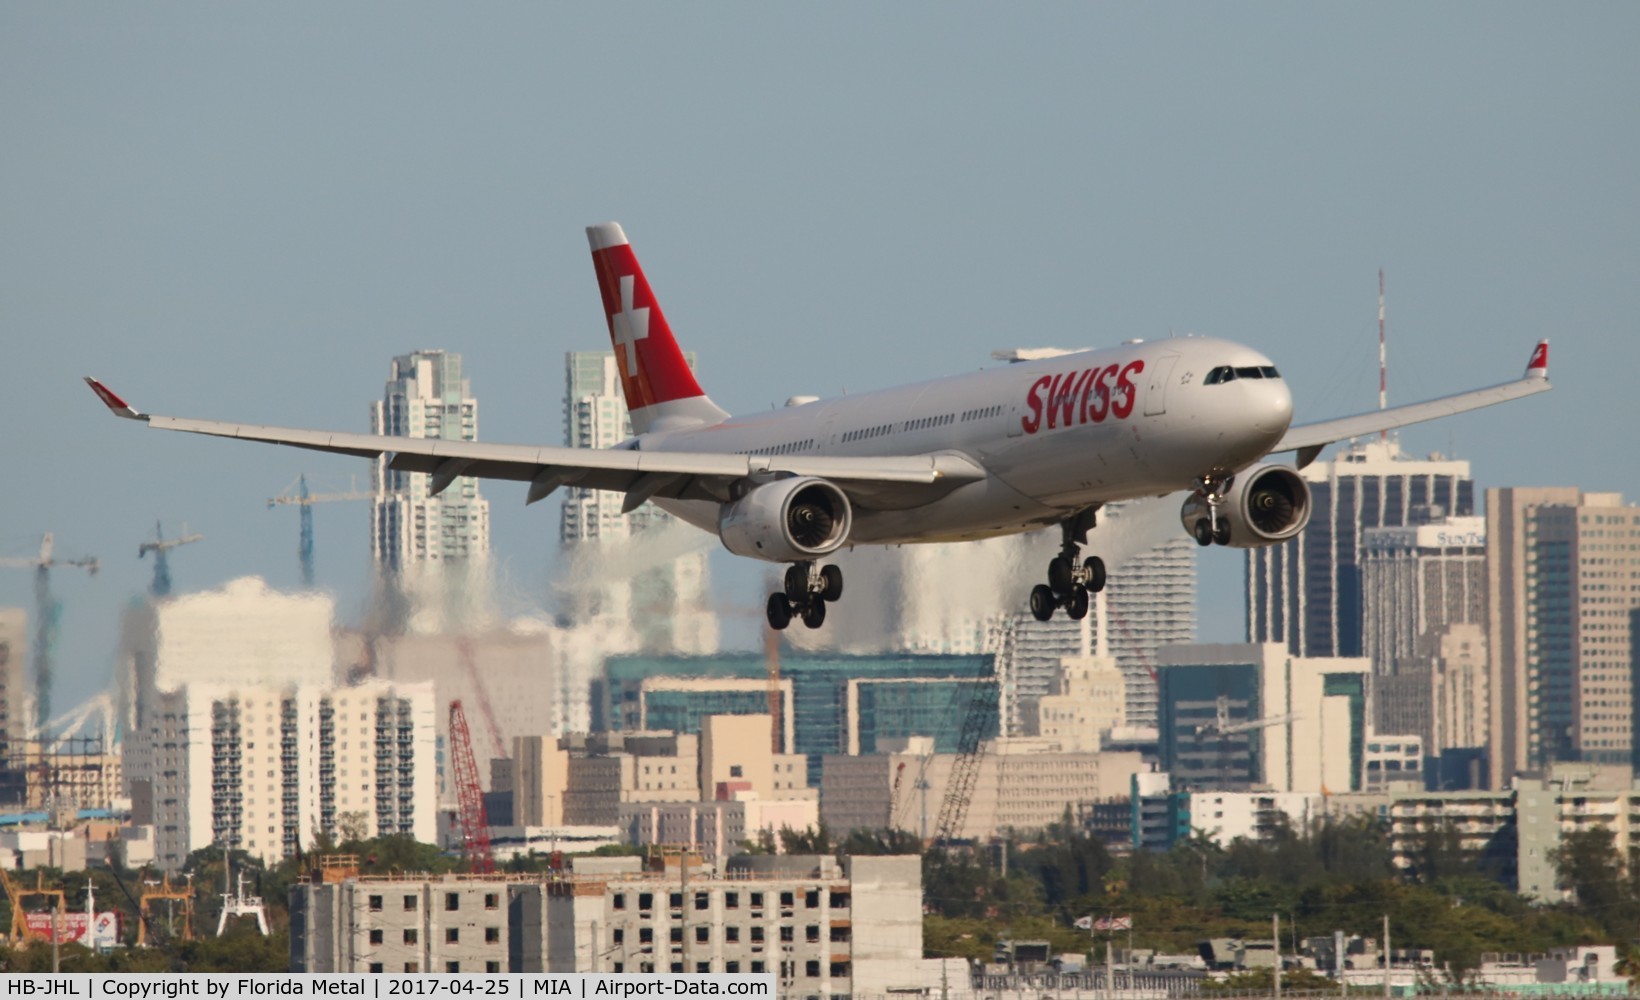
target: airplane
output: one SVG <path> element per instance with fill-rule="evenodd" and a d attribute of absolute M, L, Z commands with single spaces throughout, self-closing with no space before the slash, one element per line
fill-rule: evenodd
<path fill-rule="evenodd" d="M 428 474 L 431 496 L 465 476 L 527 482 L 527 505 L 566 485 L 623 492 L 625 513 L 649 501 L 717 537 L 731 554 L 787 565 L 782 587 L 766 600 L 767 623 L 781 631 L 796 617 L 813 630 L 844 591 L 841 569 L 821 560 L 851 546 L 967 541 L 1058 525 L 1062 548 L 1028 598 L 1033 617 L 1046 622 L 1060 609 L 1080 620 L 1108 577 L 1101 557 L 1080 555 L 1103 504 L 1188 491 L 1180 510 L 1182 528 L 1200 544 L 1248 548 L 1277 544 L 1302 532 L 1311 514 L 1310 492 L 1299 472 L 1329 444 L 1528 396 L 1549 389 L 1547 340 L 1535 345 L 1523 378 L 1438 399 L 1294 426 L 1291 391 L 1270 359 L 1255 349 L 1223 339 L 1187 336 L 1065 354 L 828 400 L 796 396 L 783 408 L 734 418 L 711 401 L 693 375 L 621 226 L 613 222 L 587 227 L 594 268 L 635 436 L 612 448 L 599 450 L 325 432 L 139 413 L 94 377 L 85 380 L 114 414 L 162 429 L 265 442 L 365 458 L 388 454 L 392 469 Z M 1292 464 L 1270 463 L 1268 456 L 1290 452 Z"/>

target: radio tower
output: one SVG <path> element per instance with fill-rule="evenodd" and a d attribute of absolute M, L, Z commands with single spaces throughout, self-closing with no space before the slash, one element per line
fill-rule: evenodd
<path fill-rule="evenodd" d="M 1379 406 L 1381 411 L 1387 408 L 1387 378 L 1385 320 L 1385 280 L 1384 271 L 1381 267 L 1378 272 L 1379 284 L 1378 311 L 1379 345 L 1380 380 Z M 1381 441 L 1387 441 L 1388 430 L 1381 431 Z"/>

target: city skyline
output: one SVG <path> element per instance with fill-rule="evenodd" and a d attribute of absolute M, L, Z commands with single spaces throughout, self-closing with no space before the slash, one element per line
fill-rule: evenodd
<path fill-rule="evenodd" d="M 201 590 L 252 572 L 283 589 L 296 581 L 295 515 L 263 504 L 299 472 L 333 483 L 365 471 L 362 463 L 147 436 L 109 425 L 74 380 L 97 373 L 156 407 L 284 424 L 365 427 L 357 402 L 406 343 L 440 344 L 482 372 L 487 440 L 552 442 L 557 436 L 556 358 L 606 344 L 580 227 L 622 216 L 658 277 L 684 347 L 700 354 L 712 393 L 733 411 L 756 410 L 802 392 L 836 393 L 980 366 L 995 347 L 1101 345 L 1192 330 L 1238 338 L 1270 353 L 1294 389 L 1301 420 L 1369 409 L 1376 403 L 1376 268 L 1387 268 L 1391 403 L 1512 377 L 1532 341 L 1551 336 L 1559 391 L 1500 417 L 1474 414 L 1403 434 L 1408 453 L 1446 452 L 1471 462 L 1477 487 L 1561 485 L 1640 497 L 1640 475 L 1584 430 L 1626 410 L 1640 200 L 1625 166 L 1635 159 L 1637 70 L 1620 40 L 1634 36 L 1640 12 L 1613 6 L 1573 19 L 1529 7 L 1305 11 L 1255 5 L 1183 19 L 1140 7 L 988 14 L 963 23 L 883 11 L 872 34 L 846 16 L 774 12 L 728 33 L 724 14 L 659 12 L 620 29 L 640 69 L 620 91 L 556 101 L 598 70 L 599 47 L 578 44 L 616 26 L 602 11 L 454 21 L 430 7 L 385 41 L 371 10 L 329 12 L 326 32 L 309 35 L 270 13 L 7 10 L 0 39 L 1 120 L 16 139 L 0 163 L 0 201 L 14 225 L 0 282 L 21 381 L 0 403 L 15 434 L 7 453 L 32 486 L 8 493 L 0 553 L 28 554 L 50 530 L 62 554 L 101 556 L 102 574 L 55 579 L 64 606 L 56 704 L 68 707 L 112 676 L 118 610 L 145 585 L 149 568 L 130 553 L 156 518 L 206 535 L 172 560 L 179 590 Z M 519 609 L 545 605 L 555 563 L 553 510 L 524 509 L 521 490 L 491 489 L 494 547 Z M 316 510 L 319 578 L 352 618 L 369 571 L 361 510 Z M 1201 640 L 1239 641 L 1241 560 L 1218 551 L 1202 556 Z M 713 569 L 715 596 L 730 607 L 756 604 L 760 582 Z M 782 39 L 801 28 L 805 44 L 753 46 L 747 59 L 698 59 L 738 38 Z M 613 123 L 665 153 L 650 160 L 608 155 Z M 33 609 L 28 573 L 0 574 L 0 604 Z M 426 64 L 450 65 L 452 78 L 422 81 Z M 737 624 L 724 645 L 750 646 L 751 630 Z M 291 78 L 292 53 L 316 72 Z M 867 71 L 838 75 L 839 58 Z"/>

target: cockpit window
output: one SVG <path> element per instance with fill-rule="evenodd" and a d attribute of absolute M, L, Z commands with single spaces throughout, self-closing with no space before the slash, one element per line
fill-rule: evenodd
<path fill-rule="evenodd" d="M 1241 379 L 1278 379 L 1282 376 L 1273 365 L 1236 367 L 1230 366 L 1219 366 L 1210 370 L 1203 381 L 1203 385 L 1214 385 L 1226 383 Z"/>

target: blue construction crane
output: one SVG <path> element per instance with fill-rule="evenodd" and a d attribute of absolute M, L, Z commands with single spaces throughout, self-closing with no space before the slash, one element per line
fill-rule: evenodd
<path fill-rule="evenodd" d="M 156 540 L 143 542 L 139 546 L 139 559 L 145 557 L 150 552 L 155 553 L 155 572 L 150 588 L 151 594 L 156 597 L 164 597 L 170 595 L 172 588 L 172 581 L 168 564 L 167 551 L 172 548 L 203 540 L 203 534 L 189 534 L 184 524 L 182 536 L 172 539 L 165 539 L 160 522 L 156 521 Z"/>
<path fill-rule="evenodd" d="M 35 570 L 36 621 L 33 655 L 36 697 L 35 718 L 27 721 L 30 730 L 49 717 L 54 674 L 54 652 L 60 624 L 61 605 L 51 593 L 49 572 L 52 567 L 67 566 L 85 568 L 92 575 L 97 574 L 100 564 L 97 558 L 59 559 L 54 557 L 54 535 L 48 532 L 43 535 L 38 557 L 0 557 L 0 567 L 29 568 Z"/>
<path fill-rule="evenodd" d="M 284 493 L 267 501 L 268 509 L 283 505 L 298 505 L 300 510 L 299 541 L 299 558 L 303 588 L 312 589 L 315 584 L 314 561 L 314 540 L 312 504 L 324 502 L 370 499 L 374 493 L 358 490 L 355 485 L 347 491 L 331 493 L 311 493 L 304 474 L 299 477 L 293 494 L 288 486 Z"/>

